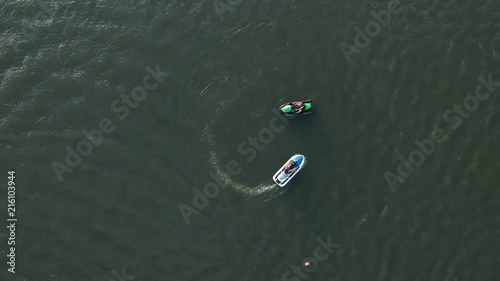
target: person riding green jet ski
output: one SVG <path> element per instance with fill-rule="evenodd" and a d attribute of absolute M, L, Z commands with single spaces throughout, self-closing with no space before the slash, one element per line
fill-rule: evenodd
<path fill-rule="evenodd" d="M 285 113 L 289 113 L 298 114 L 302 112 L 306 107 L 304 103 L 302 102 L 293 102 L 292 105 L 287 105 L 282 108 L 282 111 Z"/>
<path fill-rule="evenodd" d="M 305 108 L 305 106 L 303 102 L 293 102 L 292 105 L 294 106 L 296 111 L 295 114 L 298 114 L 302 112 Z"/>

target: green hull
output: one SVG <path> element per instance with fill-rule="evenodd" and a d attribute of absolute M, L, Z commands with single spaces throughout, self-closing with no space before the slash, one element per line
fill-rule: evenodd
<path fill-rule="evenodd" d="M 295 113 L 295 109 L 293 106 L 293 102 L 291 102 L 284 104 L 279 108 L 281 113 L 282 114 L 286 116 L 297 116 L 309 114 L 314 112 L 315 110 L 315 105 L 313 100 L 307 100 L 303 101 L 300 101 L 304 103 L 304 110 L 300 113 Z"/>

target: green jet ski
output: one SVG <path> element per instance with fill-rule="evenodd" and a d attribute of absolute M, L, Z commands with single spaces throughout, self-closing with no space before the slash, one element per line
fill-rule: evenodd
<path fill-rule="evenodd" d="M 291 102 L 281 105 L 279 109 L 280 109 L 280 113 L 286 116 L 297 116 L 310 114 L 314 112 L 315 110 L 315 105 L 313 100 L 302 100 L 304 101 L 299 101 Z"/>

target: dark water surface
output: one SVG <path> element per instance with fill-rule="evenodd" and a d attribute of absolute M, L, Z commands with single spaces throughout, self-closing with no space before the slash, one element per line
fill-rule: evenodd
<path fill-rule="evenodd" d="M 500 123 L 498 112 L 500 85 L 480 88 L 484 98 L 460 113 L 454 105 L 462 104 L 481 84 L 478 78 L 500 81 L 500 2 L 496 0 L 401 1 L 402 12 L 392 14 L 388 24 L 347 59 L 339 44 L 355 45 L 356 27 L 363 28 L 375 19 L 372 14 L 388 9 L 388 1 L 235 1 L 226 2 L 122 0 L 96 1 L 1 1 L 0 8 L 0 172 L 3 176 L 0 203 L 0 280 L 42 281 L 133 280 L 337 280 L 348 281 L 375 280 L 414 281 L 497 280 L 500 275 L 500 230 L 499 151 Z M 7 271 L 7 173 L 11 169 L 16 169 L 16 274 Z M 282 123 L 271 110 L 286 101 L 313 98 L 319 106 L 316 114 Z M 307 156 L 307 165 L 285 190 L 272 185 L 271 175 L 295 152 Z M 225 187 L 186 223 L 178 204 L 192 207 L 195 193 L 213 180 L 214 175 Z M 313 272 L 286 273 L 302 263 L 326 238 L 340 245 L 323 261 L 314 263 Z M 430 152 L 413 170 L 397 173 L 402 160 L 423 155 L 415 142 L 422 141 L 441 128 L 448 138 L 440 143 L 427 144 Z M 81 132 L 99 129 L 101 124 L 110 131 L 90 137 L 92 151 L 87 156 L 66 158 L 69 150 L 85 151 L 86 136 Z M 274 132 L 268 143 L 252 148 L 249 137 L 265 135 L 271 123 L 285 129 Z M 225 165 L 236 160 L 240 172 L 230 175 Z M 132 91 L 142 99 L 137 102 L 126 100 Z M 391 186 L 385 178 L 389 172 L 397 185 Z"/>

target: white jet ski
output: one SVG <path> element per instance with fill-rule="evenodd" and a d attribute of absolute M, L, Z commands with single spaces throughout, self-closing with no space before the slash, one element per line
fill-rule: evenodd
<path fill-rule="evenodd" d="M 281 187 L 284 187 L 306 164 L 306 157 L 300 154 L 295 154 L 274 174 L 273 178 L 274 182 Z"/>

